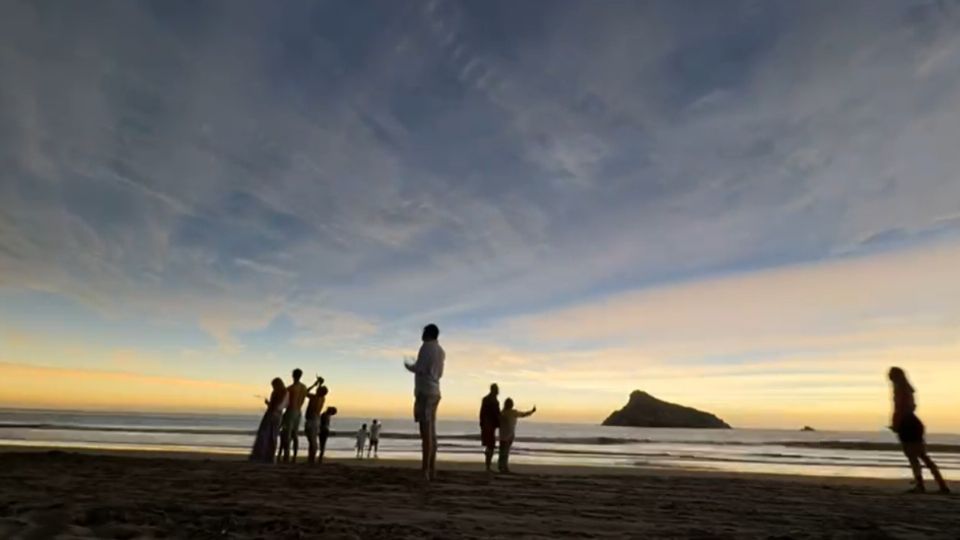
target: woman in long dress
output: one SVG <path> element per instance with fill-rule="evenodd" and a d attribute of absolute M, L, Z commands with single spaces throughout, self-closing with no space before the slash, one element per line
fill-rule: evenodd
<path fill-rule="evenodd" d="M 256 438 L 250 456 L 250 461 L 272 463 L 277 450 L 282 415 L 287 402 L 287 391 L 281 378 L 274 378 L 271 384 L 273 389 L 270 398 L 265 400 L 267 407 L 259 426 Z"/>
<path fill-rule="evenodd" d="M 892 419 L 891 428 L 898 436 L 905 454 L 910 464 L 915 481 L 915 485 L 911 492 L 921 493 L 925 491 L 921 465 L 921 461 L 927 466 L 938 484 L 941 493 L 950 493 L 949 489 L 937 466 L 929 456 L 926 449 L 925 438 L 925 427 L 915 412 L 916 406 L 914 395 L 914 389 L 910 384 L 903 370 L 898 367 L 892 367 L 889 371 L 889 378 L 893 386 L 894 411 Z"/>

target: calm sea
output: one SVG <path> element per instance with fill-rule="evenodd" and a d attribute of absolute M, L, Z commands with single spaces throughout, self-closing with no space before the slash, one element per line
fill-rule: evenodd
<path fill-rule="evenodd" d="M 892 432 L 797 431 L 744 429 L 728 430 L 659 429 L 520 421 L 512 460 L 519 463 L 643 467 L 674 467 L 768 473 L 889 478 L 910 477 Z M 260 415 L 197 414 L 112 414 L 97 412 L 20 410 L 0 410 L 0 445 L 35 445 L 75 448 L 141 449 L 167 451 L 199 451 L 242 455 L 248 453 Z M 439 421 L 441 459 L 463 461 L 481 460 L 478 429 L 474 421 Z M 412 419 L 383 419 L 380 458 L 418 458 L 419 444 Z M 932 434 L 927 437 L 934 458 L 950 477 L 960 475 L 960 434 Z M 335 433 L 328 443 L 329 454 L 335 457 L 352 457 L 355 431 L 368 419 L 335 417 L 332 427 Z"/>

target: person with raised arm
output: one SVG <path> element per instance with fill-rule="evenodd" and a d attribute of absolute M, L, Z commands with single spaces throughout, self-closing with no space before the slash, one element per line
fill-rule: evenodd
<path fill-rule="evenodd" d="M 407 370 L 415 374 L 415 385 L 414 420 L 418 422 L 422 448 L 422 471 L 426 481 L 436 480 L 436 463 L 437 441 L 436 427 L 438 406 L 441 398 L 440 387 L 440 380 L 443 374 L 445 358 L 445 352 L 438 342 L 439 330 L 435 324 L 428 324 L 422 331 L 422 344 L 415 362 L 408 360 L 404 364 Z"/>
<path fill-rule="evenodd" d="M 317 375 L 317 384 L 320 384 L 315 393 L 307 393 L 307 405 L 305 413 L 305 421 L 304 430 L 308 443 L 308 463 L 315 463 L 318 447 L 318 442 L 320 431 L 320 418 L 328 391 L 327 386 L 322 386 L 323 382 L 323 378 Z"/>
<path fill-rule="evenodd" d="M 527 412 L 522 412 L 514 408 L 514 401 L 510 398 L 506 398 L 503 409 L 500 415 L 500 448 L 498 462 L 498 468 L 501 473 L 509 473 L 509 456 L 515 437 L 516 426 L 519 418 L 529 417 L 537 411 L 536 405 Z"/>

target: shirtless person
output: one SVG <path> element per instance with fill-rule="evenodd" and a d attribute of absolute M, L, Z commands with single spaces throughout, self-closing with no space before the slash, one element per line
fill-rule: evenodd
<path fill-rule="evenodd" d="M 300 428 L 301 410 L 309 390 L 320 384 L 320 378 L 309 388 L 300 382 L 303 372 L 299 368 L 292 371 L 293 383 L 287 389 L 289 402 L 281 422 L 281 449 L 283 462 L 291 462 L 290 455 L 290 444 L 292 438 L 293 450 L 293 461 L 295 462 L 298 450 L 298 433 Z"/>

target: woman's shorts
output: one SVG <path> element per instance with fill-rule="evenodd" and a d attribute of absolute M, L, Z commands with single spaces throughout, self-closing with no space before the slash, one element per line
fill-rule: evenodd
<path fill-rule="evenodd" d="M 924 442 L 925 427 L 921 420 L 914 414 L 910 414 L 904 418 L 901 422 L 897 432 L 899 440 L 903 443 L 917 443 Z"/>

